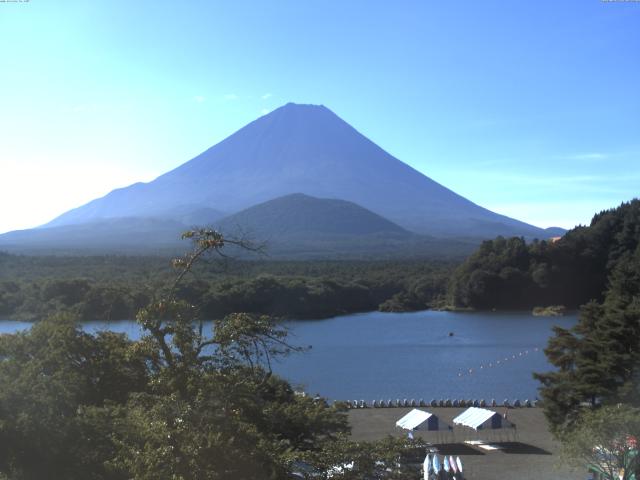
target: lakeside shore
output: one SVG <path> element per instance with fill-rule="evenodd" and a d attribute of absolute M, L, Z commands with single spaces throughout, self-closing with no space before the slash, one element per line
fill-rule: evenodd
<path fill-rule="evenodd" d="M 577 471 L 561 465 L 559 455 L 559 444 L 552 437 L 547 427 L 546 420 L 540 408 L 510 408 L 508 412 L 508 420 L 516 425 L 515 431 L 502 430 L 477 432 L 467 428 L 455 427 L 453 432 L 429 432 L 416 430 L 413 437 L 423 439 L 434 444 L 441 454 L 452 455 L 459 455 L 465 467 L 465 478 L 473 480 L 583 480 L 586 476 L 586 469 Z M 348 414 L 352 429 L 351 438 L 357 441 L 369 441 L 378 440 L 390 435 L 397 437 L 406 436 L 406 431 L 395 427 L 395 422 L 411 410 L 411 408 L 351 409 Z M 453 426 L 452 420 L 465 408 L 423 407 L 419 409 L 434 413 L 443 422 Z M 479 440 L 485 440 L 501 449 L 489 452 L 465 444 L 463 440 Z M 504 413 L 504 406 L 492 409 L 500 413 Z"/>

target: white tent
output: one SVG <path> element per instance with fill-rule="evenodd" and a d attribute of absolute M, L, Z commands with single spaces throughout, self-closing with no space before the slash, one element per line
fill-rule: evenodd
<path fill-rule="evenodd" d="M 498 429 L 513 426 L 498 413 L 490 410 L 474 407 L 470 407 L 452 420 L 454 424 L 468 427 L 475 430 L 494 429 Z"/>
<path fill-rule="evenodd" d="M 396 426 L 408 430 L 414 430 L 416 429 L 426 422 L 426 430 L 432 431 L 434 430 L 447 429 L 448 426 L 440 424 L 438 417 L 431 413 L 417 409 L 413 409 L 408 413 L 396 422 Z"/>

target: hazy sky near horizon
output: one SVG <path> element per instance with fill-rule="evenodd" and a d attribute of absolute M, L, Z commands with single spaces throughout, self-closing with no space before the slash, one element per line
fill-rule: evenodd
<path fill-rule="evenodd" d="M 259 116 L 288 102 L 324 104 L 391 154 L 454 191 L 487 208 L 542 227 L 554 225 L 568 227 L 589 222 L 593 213 L 640 195 L 640 2 L 585 0 L 541 0 L 521 2 L 475 0 L 445 1 L 282 0 L 274 2 L 242 1 L 126 1 L 122 0 L 64 1 L 0 2 L 0 157 L 2 164 L 0 187 L 0 232 L 39 225 L 76 206 L 137 181 L 147 181 L 185 162 Z"/>

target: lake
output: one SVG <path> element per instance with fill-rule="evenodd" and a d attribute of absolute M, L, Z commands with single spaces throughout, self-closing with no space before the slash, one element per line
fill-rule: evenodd
<path fill-rule="evenodd" d="M 529 312 L 452 312 L 423 311 L 408 313 L 391 313 L 373 312 L 341 316 L 323 320 L 287 321 L 291 344 L 313 346 L 308 352 L 292 355 L 274 365 L 274 370 L 311 394 L 319 393 L 330 399 L 352 400 L 425 399 L 474 399 L 519 400 L 536 399 L 538 384 L 532 377 L 533 371 L 546 371 L 551 368 L 542 352 L 555 324 L 568 328 L 576 322 L 577 314 L 553 318 L 533 317 Z M 139 338 L 140 330 L 134 321 L 90 322 L 83 324 L 86 330 L 92 332 L 103 329 L 126 333 L 132 338 Z M 0 321 L 0 334 L 30 328 L 28 322 Z"/>

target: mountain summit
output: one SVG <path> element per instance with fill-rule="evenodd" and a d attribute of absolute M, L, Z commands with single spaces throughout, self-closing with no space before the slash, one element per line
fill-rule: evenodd
<path fill-rule="evenodd" d="M 231 214 L 268 200 L 298 192 L 315 197 L 339 199 L 353 202 L 411 231 L 442 237 L 493 237 L 499 234 L 546 238 L 544 230 L 492 212 L 477 205 L 441 185 L 387 153 L 324 106 L 304 105 L 290 103 L 252 122 L 188 162 L 148 183 L 139 183 L 117 190 L 60 216 L 45 226 L 74 225 L 102 219 L 128 217 L 147 217 L 176 219 L 172 212 L 207 208 Z"/>

